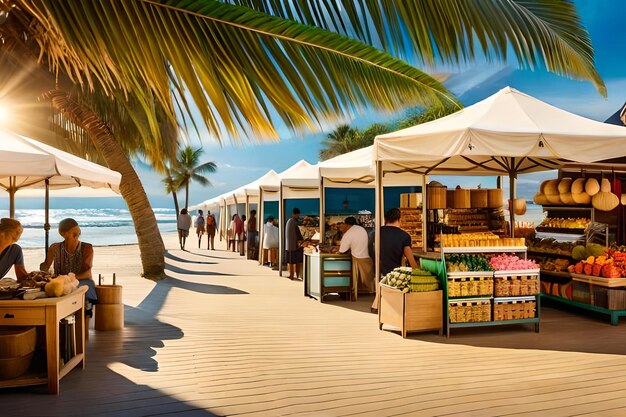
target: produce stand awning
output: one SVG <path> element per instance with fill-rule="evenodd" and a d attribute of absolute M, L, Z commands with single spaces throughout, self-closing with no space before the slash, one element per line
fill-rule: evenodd
<path fill-rule="evenodd" d="M 453 114 L 433 121 L 376 137 L 374 145 L 374 160 L 382 162 L 382 169 L 386 172 L 396 172 L 409 171 L 426 174 L 479 175 L 510 175 L 556 169 L 569 162 L 593 162 L 626 155 L 626 128 L 588 119 L 557 108 L 507 86 L 488 98 Z"/>

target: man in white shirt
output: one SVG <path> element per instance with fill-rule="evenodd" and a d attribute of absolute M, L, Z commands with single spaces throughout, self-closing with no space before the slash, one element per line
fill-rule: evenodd
<path fill-rule="evenodd" d="M 355 298 L 357 290 L 362 292 L 375 293 L 374 270 L 374 264 L 369 255 L 368 246 L 368 235 L 366 230 L 357 223 L 355 217 L 347 217 L 341 226 L 341 230 L 343 234 L 339 250 L 340 254 L 350 252 L 352 256 L 352 271 L 355 288 Z"/>

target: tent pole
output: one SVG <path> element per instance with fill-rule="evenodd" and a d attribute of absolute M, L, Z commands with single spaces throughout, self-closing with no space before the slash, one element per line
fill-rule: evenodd
<path fill-rule="evenodd" d="M 45 238 L 45 254 L 47 255 L 48 250 L 49 246 L 49 233 L 50 229 L 49 218 L 49 180 L 47 177 L 45 180 L 45 220 L 44 224 Z"/>
<path fill-rule="evenodd" d="M 514 232 L 515 224 L 514 201 L 516 193 L 515 187 L 516 187 L 516 173 L 509 173 L 509 186 L 510 190 L 509 201 L 510 226 L 510 237 L 513 238 L 515 237 L 515 230 Z"/>
<path fill-rule="evenodd" d="M 264 198 L 263 187 L 259 187 L 259 195 L 258 216 L 258 220 L 259 228 L 258 226 L 259 238 L 259 254 L 258 258 L 259 260 L 258 264 L 262 266 L 264 263 L 264 258 L 263 243 L 265 222 L 264 217 Z"/>
<path fill-rule="evenodd" d="M 380 269 L 380 243 L 381 239 L 380 232 L 384 216 L 381 209 L 383 205 L 381 189 L 382 187 L 382 161 L 376 161 L 375 184 L 375 214 L 374 212 L 375 220 L 375 241 L 374 243 L 375 247 L 374 251 L 375 255 L 374 264 L 375 262 L 375 278 L 374 276 L 376 291 L 376 299 L 379 303 L 377 305 L 371 307 L 378 309 L 380 305 L 380 288 L 379 284 L 381 272 Z"/>
<path fill-rule="evenodd" d="M 15 187 L 16 181 L 16 177 L 10 177 L 9 180 L 9 186 L 8 190 L 10 203 L 10 210 L 9 217 L 12 219 L 16 218 L 15 217 L 15 194 L 16 190 Z"/>
<path fill-rule="evenodd" d="M 284 243 L 285 231 L 284 229 L 286 224 L 285 220 L 284 203 L 283 198 L 282 179 L 279 185 L 279 214 L 278 212 L 279 220 L 279 251 L 278 255 L 279 271 L 279 276 L 282 276 L 283 272 L 284 250 Z"/>
<path fill-rule="evenodd" d="M 329 244 L 325 238 L 326 229 L 325 220 L 325 211 L 324 188 L 324 177 L 320 174 L 319 197 L 319 202 L 320 206 L 319 211 L 320 215 L 319 216 L 320 240 L 320 244 Z"/>

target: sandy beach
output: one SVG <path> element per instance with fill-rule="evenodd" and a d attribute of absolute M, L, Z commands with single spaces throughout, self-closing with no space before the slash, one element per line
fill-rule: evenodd
<path fill-rule="evenodd" d="M 303 296 L 302 283 L 279 277 L 276 272 L 231 252 L 189 248 L 188 252 L 179 251 L 175 234 L 166 234 L 167 279 L 157 283 L 139 277 L 140 266 L 137 246 L 97 247 L 93 270 L 110 280 L 113 271 L 124 288 L 125 330 L 108 332 L 91 330 L 87 348 L 87 367 L 83 370 L 74 370 L 62 380 L 60 396 L 44 395 L 44 387 L 29 387 L 0 390 L 5 415 L 49 416 L 226 415 L 275 416 L 280 415 L 364 415 L 368 416 L 415 415 L 495 416 L 500 415 L 549 416 L 573 415 L 621 415 L 625 414 L 626 325 L 610 326 L 605 317 L 547 307 L 542 310 L 542 333 L 536 334 L 530 326 L 517 325 L 495 328 L 457 329 L 449 340 L 434 333 L 417 333 L 404 340 L 397 332 L 378 329 L 377 316 L 369 313 L 370 298 L 361 296 L 357 303 L 330 298 L 326 304 Z M 43 250 L 26 250 L 26 264 L 30 268 L 39 263 Z"/>

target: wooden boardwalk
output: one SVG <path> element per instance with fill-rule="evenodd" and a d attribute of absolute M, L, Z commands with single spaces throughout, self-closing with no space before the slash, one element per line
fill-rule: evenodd
<path fill-rule="evenodd" d="M 369 312 L 370 297 L 354 302 L 335 300 L 323 304 L 303 296 L 302 283 L 280 278 L 277 273 L 229 252 L 191 249 L 189 253 L 172 249 L 167 256 L 169 278 L 157 284 L 139 278 L 137 247 L 96 248 L 96 268 L 108 277 L 113 270 L 124 287 L 126 329 L 118 332 L 90 332 L 86 370 L 75 370 L 62 380 L 60 396 L 45 395 L 40 387 L 0 390 L 1 416 L 101 416 L 203 415 L 290 416 L 562 416 L 581 415 L 626 416 L 626 322 L 610 327 L 607 318 L 549 308 L 543 309 L 542 332 L 536 335 L 530 326 L 512 326 L 476 329 L 457 329 L 450 340 L 431 334 L 413 334 L 404 340 L 395 332 L 378 330 L 377 317 Z M 170 236 L 165 241 L 170 249 L 177 245 Z"/>

